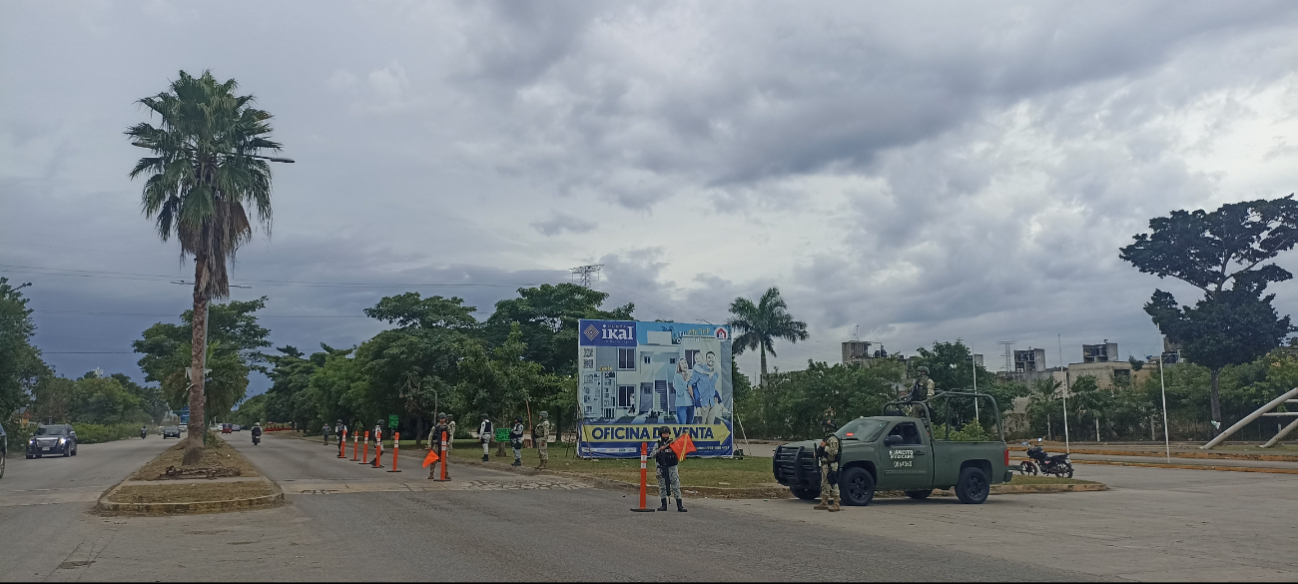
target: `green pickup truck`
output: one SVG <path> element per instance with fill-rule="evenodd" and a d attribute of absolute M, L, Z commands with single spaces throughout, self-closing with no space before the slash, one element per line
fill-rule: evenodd
<path fill-rule="evenodd" d="M 886 405 L 882 416 L 861 417 L 844 424 L 836 433 L 841 442 L 839 481 L 842 504 L 864 506 L 870 503 L 877 490 L 900 490 L 913 499 L 926 499 L 934 489 L 954 488 L 960 502 L 979 505 L 988 497 L 991 484 L 1010 482 L 1009 455 L 994 399 L 989 395 L 954 391 L 941 393 L 927 401 L 910 403 L 893 402 Z M 820 471 L 814 455 L 820 439 L 782 444 L 773 457 L 773 470 L 776 480 L 800 499 L 814 499 L 820 495 Z M 959 416 L 961 400 L 986 400 L 991 407 L 982 407 L 982 419 L 995 418 L 994 441 L 948 441 L 953 415 Z M 933 419 L 936 413 L 946 421 L 938 428 L 940 436 L 934 436 Z"/>

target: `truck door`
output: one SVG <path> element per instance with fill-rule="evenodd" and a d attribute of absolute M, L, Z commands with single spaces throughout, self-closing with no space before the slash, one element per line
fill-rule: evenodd
<path fill-rule="evenodd" d="M 885 454 L 887 458 L 882 462 L 884 478 L 879 488 L 912 489 L 922 489 L 931 487 L 933 460 L 932 446 L 915 422 L 905 421 L 896 423 L 890 431 L 885 441 L 894 443 L 886 448 Z"/>

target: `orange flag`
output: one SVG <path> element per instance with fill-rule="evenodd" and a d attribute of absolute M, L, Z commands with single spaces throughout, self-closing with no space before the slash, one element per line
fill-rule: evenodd
<path fill-rule="evenodd" d="M 425 458 L 422 465 L 423 467 L 427 467 L 432 464 L 438 461 L 439 457 L 436 451 L 430 449 L 429 454 Z"/>
<path fill-rule="evenodd" d="M 678 460 L 683 461 L 689 453 L 697 450 L 692 441 L 689 432 L 683 432 L 676 440 L 671 443 L 670 448 L 676 453 Z"/>

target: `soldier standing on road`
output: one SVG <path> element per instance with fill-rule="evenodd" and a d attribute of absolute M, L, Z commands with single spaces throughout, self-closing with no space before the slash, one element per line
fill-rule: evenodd
<path fill-rule="evenodd" d="M 839 503 L 840 497 L 838 481 L 840 441 L 836 434 L 836 427 L 831 419 L 826 418 L 822 424 L 824 438 L 816 450 L 816 454 L 821 470 L 821 502 L 813 508 L 819 510 L 840 511 Z"/>
<path fill-rule="evenodd" d="M 382 436 L 384 420 L 379 419 L 376 424 L 372 432 L 371 438 L 375 444 L 375 457 L 371 464 L 378 467 L 379 453 L 382 446 Z"/>
<path fill-rule="evenodd" d="M 525 428 L 521 417 L 516 417 L 513 425 L 510 430 L 509 437 L 514 456 L 514 461 L 511 466 L 521 466 L 521 451 L 523 447 L 523 437 Z"/>
<path fill-rule="evenodd" d="M 535 468 L 540 469 L 546 469 L 548 464 L 548 440 L 551 430 L 551 424 L 548 420 L 548 413 L 542 410 L 539 414 L 541 421 L 534 429 L 533 436 L 534 442 L 538 451 L 539 465 Z"/>
<path fill-rule="evenodd" d="M 452 449 L 456 431 L 456 423 L 453 416 L 448 415 L 447 419 L 449 422 L 447 426 L 448 436 L 446 448 L 447 447 L 448 452 Z"/>
<path fill-rule="evenodd" d="M 661 511 L 667 511 L 668 493 L 675 497 L 678 512 L 687 512 L 683 505 L 678 468 L 679 461 L 675 451 L 669 448 L 673 440 L 670 428 L 662 425 L 659 429 L 660 438 L 649 457 L 655 460 L 655 473 L 662 505 L 656 510 Z"/>
<path fill-rule="evenodd" d="M 322 432 L 324 443 L 327 447 L 328 441 L 330 430 L 330 428 L 326 422 L 322 427 Z"/>
<path fill-rule="evenodd" d="M 491 422 L 487 413 L 483 413 L 481 417 L 481 421 L 479 429 L 479 440 L 482 446 L 483 453 L 482 462 L 489 462 L 489 446 L 493 431 L 493 427 Z"/>
<path fill-rule="evenodd" d="M 442 459 L 447 454 L 442 451 L 441 442 L 444 431 L 448 436 L 448 450 L 449 448 L 449 428 L 447 424 L 447 415 L 444 413 L 439 413 L 437 417 L 437 422 L 429 436 L 430 449 L 438 453 L 439 460 L 429 465 L 429 479 L 433 479 L 437 478 L 436 470 L 438 464 L 445 464 Z M 447 478 L 449 479 L 449 473 Z"/>
<path fill-rule="evenodd" d="M 348 430 L 346 426 L 341 419 L 338 419 L 334 427 L 334 434 L 338 437 L 340 441 L 343 440 L 343 435 Z"/>

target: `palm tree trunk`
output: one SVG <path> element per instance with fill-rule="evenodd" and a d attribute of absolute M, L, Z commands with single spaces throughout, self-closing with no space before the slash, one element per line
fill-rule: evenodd
<path fill-rule="evenodd" d="M 764 379 L 767 374 L 767 361 L 766 354 L 764 346 L 760 346 L 760 353 L 761 377 L 758 383 L 764 387 Z"/>
<path fill-rule="evenodd" d="M 208 300 L 205 290 L 200 288 L 205 282 L 206 259 L 200 256 L 195 258 L 195 286 L 193 294 L 191 373 L 191 387 L 189 397 L 189 406 L 190 412 L 188 440 L 181 466 L 190 466 L 200 463 L 204 453 L 204 440 L 207 433 L 207 425 L 204 416 L 205 394 L 205 367 L 207 316 Z"/>
<path fill-rule="evenodd" d="M 1218 423 L 1213 429 L 1212 434 L 1214 437 L 1218 435 L 1222 429 L 1221 424 L 1223 423 L 1219 395 L 1219 381 L 1220 369 L 1214 369 L 1211 373 L 1210 402 L 1211 412 L 1211 419 Z"/>

